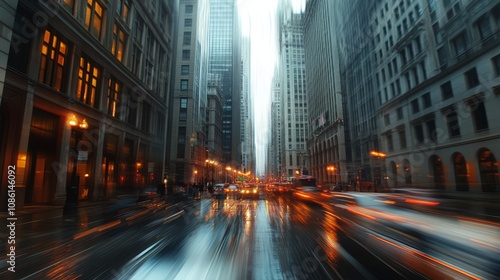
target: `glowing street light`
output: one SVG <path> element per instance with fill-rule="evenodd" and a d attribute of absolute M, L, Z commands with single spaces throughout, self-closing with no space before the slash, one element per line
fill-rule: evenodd
<path fill-rule="evenodd" d="M 83 136 L 83 130 L 88 129 L 88 124 L 85 118 L 80 122 L 76 116 L 73 114 L 69 117 L 68 123 L 71 128 L 71 133 L 74 139 L 74 145 L 73 150 L 77 154 L 73 156 L 73 166 L 71 178 L 70 183 L 66 188 L 66 199 L 64 207 L 64 214 L 70 214 L 75 213 L 78 206 L 79 182 L 77 174 L 78 154 L 78 145 Z"/>

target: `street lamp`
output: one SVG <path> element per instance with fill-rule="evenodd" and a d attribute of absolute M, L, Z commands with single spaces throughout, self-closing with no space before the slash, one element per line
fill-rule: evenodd
<path fill-rule="evenodd" d="M 382 161 L 385 159 L 386 155 L 385 153 L 377 151 L 371 151 L 370 154 L 372 156 L 376 159 L 375 164 L 376 165 L 374 169 L 374 191 L 377 192 L 377 187 L 380 186 L 381 186 L 382 166 Z"/>
<path fill-rule="evenodd" d="M 66 189 L 66 199 L 64 207 L 64 214 L 70 214 L 75 212 L 78 206 L 79 183 L 79 179 L 77 175 L 78 151 L 78 144 L 81 139 L 83 135 L 83 131 L 88 128 L 88 124 L 85 118 L 80 122 L 74 114 L 73 114 L 68 121 L 68 123 L 71 127 L 71 133 L 74 140 L 74 145 L 73 149 L 76 154 L 73 158 L 73 167 L 70 182 Z"/>
<path fill-rule="evenodd" d="M 328 173 L 332 176 L 331 179 L 332 184 L 334 180 L 333 179 L 335 168 L 334 166 L 330 165 L 331 166 L 327 166 L 327 173 Z"/>
<path fill-rule="evenodd" d="M 227 166 L 226 169 L 226 181 L 225 179 L 226 183 L 227 183 L 231 183 L 232 179 L 231 181 L 231 173 L 230 173 L 232 169 L 230 166 Z M 229 176 L 229 182 L 228 181 L 228 174 Z"/>

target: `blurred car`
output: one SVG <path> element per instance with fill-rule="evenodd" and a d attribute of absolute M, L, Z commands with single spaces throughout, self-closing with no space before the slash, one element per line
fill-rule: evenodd
<path fill-rule="evenodd" d="M 342 186 L 340 185 L 331 185 L 329 186 L 325 186 L 325 189 L 327 189 L 331 192 L 343 192 L 344 190 Z"/>
<path fill-rule="evenodd" d="M 421 211 L 416 211 L 399 207 L 394 207 L 397 202 L 387 195 L 370 193 L 338 193 L 333 195 L 332 202 L 335 207 L 334 213 L 338 218 L 339 228 L 348 233 L 376 255 L 394 263 L 403 265 L 411 269 L 419 270 L 425 279 L 497 279 L 500 272 L 498 268 L 498 252 L 500 248 L 500 241 L 498 237 L 498 228 L 495 224 L 485 223 L 478 220 L 463 220 L 459 218 L 439 215 L 430 215 Z M 459 268 L 449 264 L 460 264 Z M 420 266 L 425 263 L 425 270 Z M 418 199 L 406 197 L 405 199 Z"/>
<path fill-rule="evenodd" d="M 225 190 L 226 184 L 222 183 L 216 183 L 214 187 L 214 192 L 213 194 L 215 198 L 221 198 L 226 197 L 226 193 Z"/>
<path fill-rule="evenodd" d="M 271 184 L 268 184 L 265 189 L 268 193 L 279 194 L 285 194 L 289 192 L 290 191 L 289 184 L 281 183 L 275 183 Z"/>
<path fill-rule="evenodd" d="M 237 195 L 239 191 L 239 187 L 237 185 L 233 184 L 230 184 L 224 189 L 226 196 L 233 196 Z"/>
<path fill-rule="evenodd" d="M 302 186 L 304 187 L 299 187 L 295 189 L 292 193 L 293 197 L 300 200 L 311 202 L 319 203 L 323 203 L 330 202 L 331 198 L 332 198 L 332 194 L 326 189 L 315 186 Z"/>
<path fill-rule="evenodd" d="M 255 199 L 259 198 L 259 193 L 258 186 L 256 185 L 243 185 L 239 190 L 239 197 L 243 199 L 246 198 L 255 198 Z"/>
<path fill-rule="evenodd" d="M 159 198 L 159 194 L 157 192 L 157 188 L 155 187 L 145 187 L 141 189 L 138 195 L 137 202 L 151 201 L 155 199 L 155 198 Z"/>
<path fill-rule="evenodd" d="M 439 191 L 430 189 L 404 188 L 400 188 L 398 189 L 394 189 L 393 192 L 386 194 L 387 199 L 394 201 L 394 206 L 421 211 L 432 210 L 432 208 L 440 207 L 443 200 L 440 198 L 441 194 Z"/>

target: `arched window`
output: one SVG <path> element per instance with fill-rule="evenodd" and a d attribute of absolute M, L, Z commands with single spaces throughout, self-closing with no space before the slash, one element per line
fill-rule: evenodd
<path fill-rule="evenodd" d="M 478 154 L 478 159 L 480 175 L 482 188 L 482 191 L 487 192 L 494 192 L 498 183 L 498 163 L 495 158 L 492 152 L 488 149 L 481 149 Z"/>
<path fill-rule="evenodd" d="M 455 178 L 456 191 L 469 191 L 468 176 L 466 161 L 464 157 L 461 153 L 458 152 L 453 155 L 453 158 Z"/>
<path fill-rule="evenodd" d="M 444 170 L 442 161 L 440 157 L 436 155 L 432 155 L 430 158 L 431 175 L 432 176 L 434 177 L 434 187 L 437 189 L 444 190 L 445 188 Z"/>

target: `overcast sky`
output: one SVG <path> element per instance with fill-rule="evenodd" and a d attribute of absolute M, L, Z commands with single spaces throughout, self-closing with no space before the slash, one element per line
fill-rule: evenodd
<path fill-rule="evenodd" d="M 277 41 L 278 37 L 277 22 L 276 13 L 279 0 L 238 0 L 238 5 L 241 17 L 241 26 L 243 36 L 249 36 L 251 43 L 251 91 L 253 103 L 254 115 L 254 127 L 256 162 L 256 171 L 258 176 L 265 175 L 266 156 L 268 145 L 268 137 L 270 126 L 270 118 L 272 82 L 273 77 L 278 61 L 278 45 Z M 287 0 L 292 3 L 294 11 L 302 11 L 305 7 L 305 0 Z"/>

